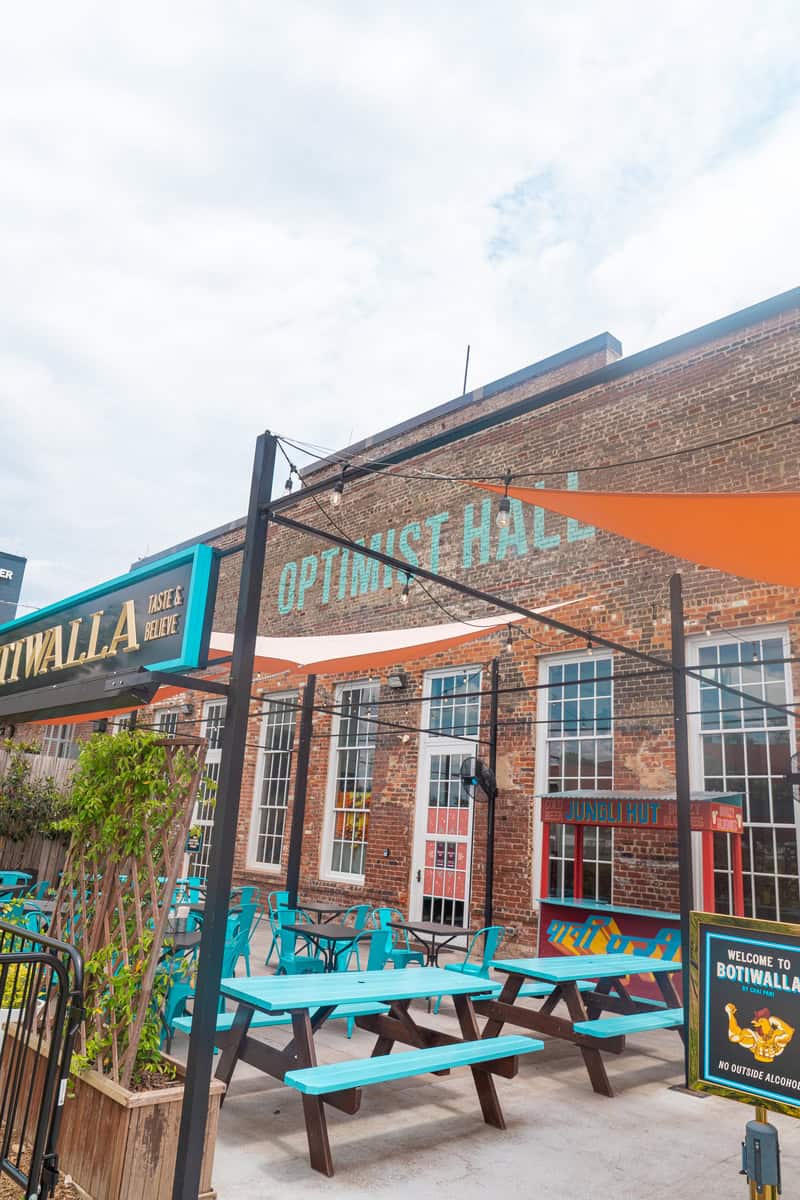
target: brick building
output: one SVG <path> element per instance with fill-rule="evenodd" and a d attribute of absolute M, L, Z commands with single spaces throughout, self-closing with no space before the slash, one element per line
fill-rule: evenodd
<path fill-rule="evenodd" d="M 259 632 L 289 636 L 376 630 L 489 615 L 483 605 L 413 578 L 417 564 L 531 607 L 569 601 L 564 616 L 574 625 L 647 651 L 669 655 L 668 577 L 677 569 L 684 575 L 688 662 L 720 670 L 719 678 L 776 703 L 792 703 L 794 688 L 800 620 L 800 597 L 795 591 L 733 577 L 684 562 L 568 519 L 512 502 L 509 525 L 497 527 L 498 500 L 467 482 L 512 472 L 516 483 L 617 491 L 770 491 L 796 488 L 800 386 L 800 295 L 799 288 L 625 359 L 611 335 L 600 335 L 318 461 L 304 471 L 304 482 L 340 479 L 341 463 L 364 464 L 399 453 L 398 465 L 344 485 L 341 505 L 297 491 L 280 503 L 299 520 L 323 528 L 333 519 L 341 531 L 409 562 L 408 603 L 402 603 L 406 578 L 355 553 L 275 527 L 269 533 Z M 674 781 L 670 677 L 528 621 L 508 638 L 507 628 L 456 650 L 405 664 L 401 686 L 389 687 L 388 674 L 319 677 L 301 877 L 301 896 L 385 903 L 437 920 L 483 923 L 486 806 L 465 796 L 458 777 L 461 760 L 486 748 L 489 663 L 499 658 L 501 688 L 494 916 L 523 948 L 535 945 L 540 896 L 569 900 L 573 891 L 570 833 L 564 826 L 551 830 L 548 879 L 542 880 L 537 794 L 572 788 L 669 789 Z M 794 721 L 783 712 L 754 708 L 689 682 L 693 788 L 746 792 L 745 912 L 768 918 L 800 920 L 795 806 L 783 777 L 795 748 Z M 257 677 L 243 783 L 235 877 L 268 891 L 281 887 L 285 872 L 302 673 Z M 583 900 L 632 911 L 673 912 L 678 908 L 675 838 L 662 832 L 588 830 L 584 850 Z M 138 717 L 163 729 L 206 732 L 213 775 L 225 704 L 198 693 L 173 697 Z M 239 557 L 222 562 L 213 629 L 232 633 L 236 609 Z M 717 907 L 729 905 L 730 881 L 726 843 L 718 838 L 714 877 Z M 224 548 L 241 541 L 241 519 L 194 538 Z M 209 823 L 212 810 L 201 805 L 198 819 Z"/>

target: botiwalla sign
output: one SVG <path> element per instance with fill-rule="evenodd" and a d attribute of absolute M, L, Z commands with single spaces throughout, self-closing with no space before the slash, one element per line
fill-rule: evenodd
<path fill-rule="evenodd" d="M 0 625 L 0 699 L 48 685 L 86 680 L 96 676 L 147 667 L 152 670 L 185 670 L 204 665 L 210 629 L 209 616 L 216 573 L 216 553 L 209 547 L 200 544 L 14 621 Z"/>

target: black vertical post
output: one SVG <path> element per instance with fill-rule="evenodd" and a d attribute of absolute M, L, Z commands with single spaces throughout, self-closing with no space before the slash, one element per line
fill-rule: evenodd
<path fill-rule="evenodd" d="M 681 574 L 675 573 L 670 580 L 671 645 L 676 781 L 678 853 L 684 1026 L 684 1084 L 688 1088 L 688 1065 L 689 1043 L 688 1029 L 690 942 L 690 912 L 693 906 L 693 881 L 691 827 L 691 804 L 686 682 L 686 674 L 684 616 Z"/>
<path fill-rule="evenodd" d="M 495 782 L 487 796 L 487 830 L 485 896 L 484 918 L 486 926 L 491 926 L 493 918 L 494 847 L 495 843 L 495 821 L 497 789 L 496 784 L 498 726 L 499 692 L 499 670 L 498 661 L 495 657 L 491 664 L 491 684 L 489 738 L 489 766 Z"/>
<path fill-rule="evenodd" d="M 276 437 L 266 432 L 257 439 L 247 520 L 217 791 L 191 1035 L 189 1045 L 179 1139 L 173 1187 L 173 1200 L 197 1200 L 203 1153 L 214 1050 L 220 982 L 230 896 L 244 755 L 252 687 L 253 665 L 262 587 L 268 523 L 268 512 L 275 462 Z"/>
<path fill-rule="evenodd" d="M 287 869 L 286 888 L 289 894 L 289 908 L 296 908 L 299 883 L 309 764 L 316 682 L 316 675 L 309 675 L 303 693 L 298 751 Z"/>

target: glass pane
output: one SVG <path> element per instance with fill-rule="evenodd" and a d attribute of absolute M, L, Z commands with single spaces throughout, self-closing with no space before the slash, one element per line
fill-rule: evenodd
<path fill-rule="evenodd" d="M 798 879 L 794 878 L 778 878 L 778 888 L 780 908 L 779 920 L 797 923 L 800 919 L 800 896 L 798 888 Z"/>

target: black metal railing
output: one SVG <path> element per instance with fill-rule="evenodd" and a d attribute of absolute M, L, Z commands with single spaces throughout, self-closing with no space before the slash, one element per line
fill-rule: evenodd
<path fill-rule="evenodd" d="M 83 1014 L 83 961 L 75 947 L 0 919 L 0 1172 L 22 1187 L 26 1197 L 51 1197 L 58 1179 L 57 1143 L 75 1036 Z"/>

